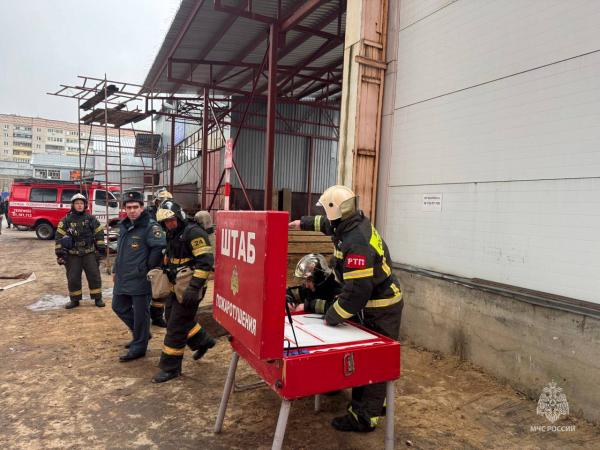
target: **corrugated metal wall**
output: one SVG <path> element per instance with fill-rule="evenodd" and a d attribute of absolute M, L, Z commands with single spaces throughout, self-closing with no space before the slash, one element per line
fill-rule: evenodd
<path fill-rule="evenodd" d="M 277 133 L 275 143 L 274 190 L 287 189 L 298 192 L 307 192 L 308 157 L 310 141 L 310 137 Z M 279 104 L 277 110 L 282 119 L 278 117 L 276 124 L 276 130 L 288 130 L 292 128 L 294 133 L 333 138 L 337 138 L 333 129 L 322 124 L 339 125 L 339 112 L 330 110 L 322 110 L 303 105 Z M 233 155 L 247 189 L 264 189 L 264 169 L 265 131 L 243 127 Z M 314 138 L 312 173 L 312 191 L 316 193 L 323 191 L 336 180 L 338 145 L 337 140 L 332 140 Z M 264 128 L 266 120 L 266 104 L 252 104 L 249 111 L 258 115 L 247 115 L 245 125 L 251 127 Z M 242 116 L 242 112 L 236 112 L 232 114 L 232 123 L 240 123 Z M 241 187 L 235 175 L 232 180 L 233 187 Z M 236 136 L 239 129 L 232 127 L 232 137 Z M 298 120 L 315 123 L 299 123 Z M 243 111 L 245 106 L 236 109 Z"/>

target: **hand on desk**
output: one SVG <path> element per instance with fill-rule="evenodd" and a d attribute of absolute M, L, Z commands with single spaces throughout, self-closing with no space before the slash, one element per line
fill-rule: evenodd
<path fill-rule="evenodd" d="M 291 222 L 289 222 L 288 227 L 291 230 L 299 230 L 301 229 L 300 220 L 295 220 Z"/>

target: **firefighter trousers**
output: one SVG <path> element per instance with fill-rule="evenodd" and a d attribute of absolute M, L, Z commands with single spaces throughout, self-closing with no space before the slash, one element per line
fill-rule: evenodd
<path fill-rule="evenodd" d="M 101 283 L 101 277 L 98 263 L 94 252 L 82 256 L 69 254 L 66 258 L 65 265 L 70 299 L 74 301 L 80 301 L 82 298 L 82 271 L 84 271 L 87 279 L 91 298 L 94 300 L 98 300 L 102 298 Z"/>
<path fill-rule="evenodd" d="M 150 317 L 152 321 L 163 318 L 165 311 L 165 299 L 158 299 L 152 298 L 150 305 Z"/>
<path fill-rule="evenodd" d="M 165 308 L 165 313 L 167 324 L 167 329 L 162 352 L 159 364 L 159 368 L 166 372 L 177 371 L 181 371 L 181 366 L 186 345 L 193 350 L 197 350 L 206 345 L 211 338 L 196 320 L 196 316 L 199 304 L 201 299 L 189 305 L 183 305 L 178 302 L 174 293 L 173 293 L 166 299 Z"/>
<path fill-rule="evenodd" d="M 349 409 L 349 413 L 355 417 L 359 422 L 371 426 L 376 426 L 379 416 L 381 416 L 385 402 L 386 394 L 386 383 L 378 383 L 364 386 L 358 387 L 352 389 L 352 400 Z M 404 303 L 403 300 L 396 304 L 385 308 L 372 308 L 364 309 L 364 326 L 369 329 L 395 340 L 398 340 L 402 311 Z"/>

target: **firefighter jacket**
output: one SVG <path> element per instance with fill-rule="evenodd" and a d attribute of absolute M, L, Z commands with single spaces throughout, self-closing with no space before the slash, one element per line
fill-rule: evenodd
<path fill-rule="evenodd" d="M 190 286 L 194 288 L 201 289 L 204 285 L 210 274 L 214 269 L 214 259 L 209 237 L 205 230 L 196 224 L 191 222 L 180 223 L 178 228 L 171 232 L 167 232 L 166 268 L 169 278 L 173 281 L 178 271 L 186 267 L 193 269 L 193 274 Z"/>
<path fill-rule="evenodd" d="M 334 274 L 332 272 L 323 282 L 315 287 L 315 292 L 303 286 L 299 286 L 287 288 L 286 293 L 287 297 L 292 299 L 293 303 L 297 304 L 304 303 L 304 311 L 321 314 L 325 314 L 335 301 L 342 289 L 341 285 L 337 281 Z"/>
<path fill-rule="evenodd" d="M 148 271 L 154 268 L 160 267 L 162 259 L 162 252 L 166 245 L 165 233 L 159 224 L 152 220 L 147 211 L 143 211 L 137 220 L 133 221 L 128 218 L 123 219 L 120 224 L 117 255 L 112 270 L 115 275 L 115 284 L 113 290 L 113 294 L 140 295 L 151 294 L 151 285 L 147 277 Z"/>
<path fill-rule="evenodd" d="M 359 211 L 333 228 L 325 216 L 306 216 L 301 218 L 301 226 L 303 230 L 319 231 L 331 236 L 335 249 L 335 270 L 336 276 L 342 283 L 342 290 L 332 307 L 327 312 L 325 319 L 331 325 L 337 324 L 356 315 L 364 309 L 368 312 L 382 312 L 388 308 L 393 308 L 403 299 L 398 282 L 391 269 L 391 258 L 386 244 L 369 220 Z"/>
<path fill-rule="evenodd" d="M 94 253 L 97 249 L 105 248 L 104 233 L 104 228 L 97 219 L 96 217 L 86 212 L 79 212 L 72 210 L 59 223 L 55 235 L 55 252 L 58 257 L 63 256 L 66 254 L 82 256 L 90 253 Z M 69 237 L 70 245 L 64 245 L 64 237 Z"/>

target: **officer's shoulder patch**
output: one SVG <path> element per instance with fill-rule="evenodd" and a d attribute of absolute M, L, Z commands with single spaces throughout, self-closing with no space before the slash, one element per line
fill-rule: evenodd
<path fill-rule="evenodd" d="M 160 226 L 161 225 L 155 224 L 153 225 L 152 226 L 151 231 L 154 237 L 156 238 L 160 238 L 163 234 L 163 232 Z"/>

